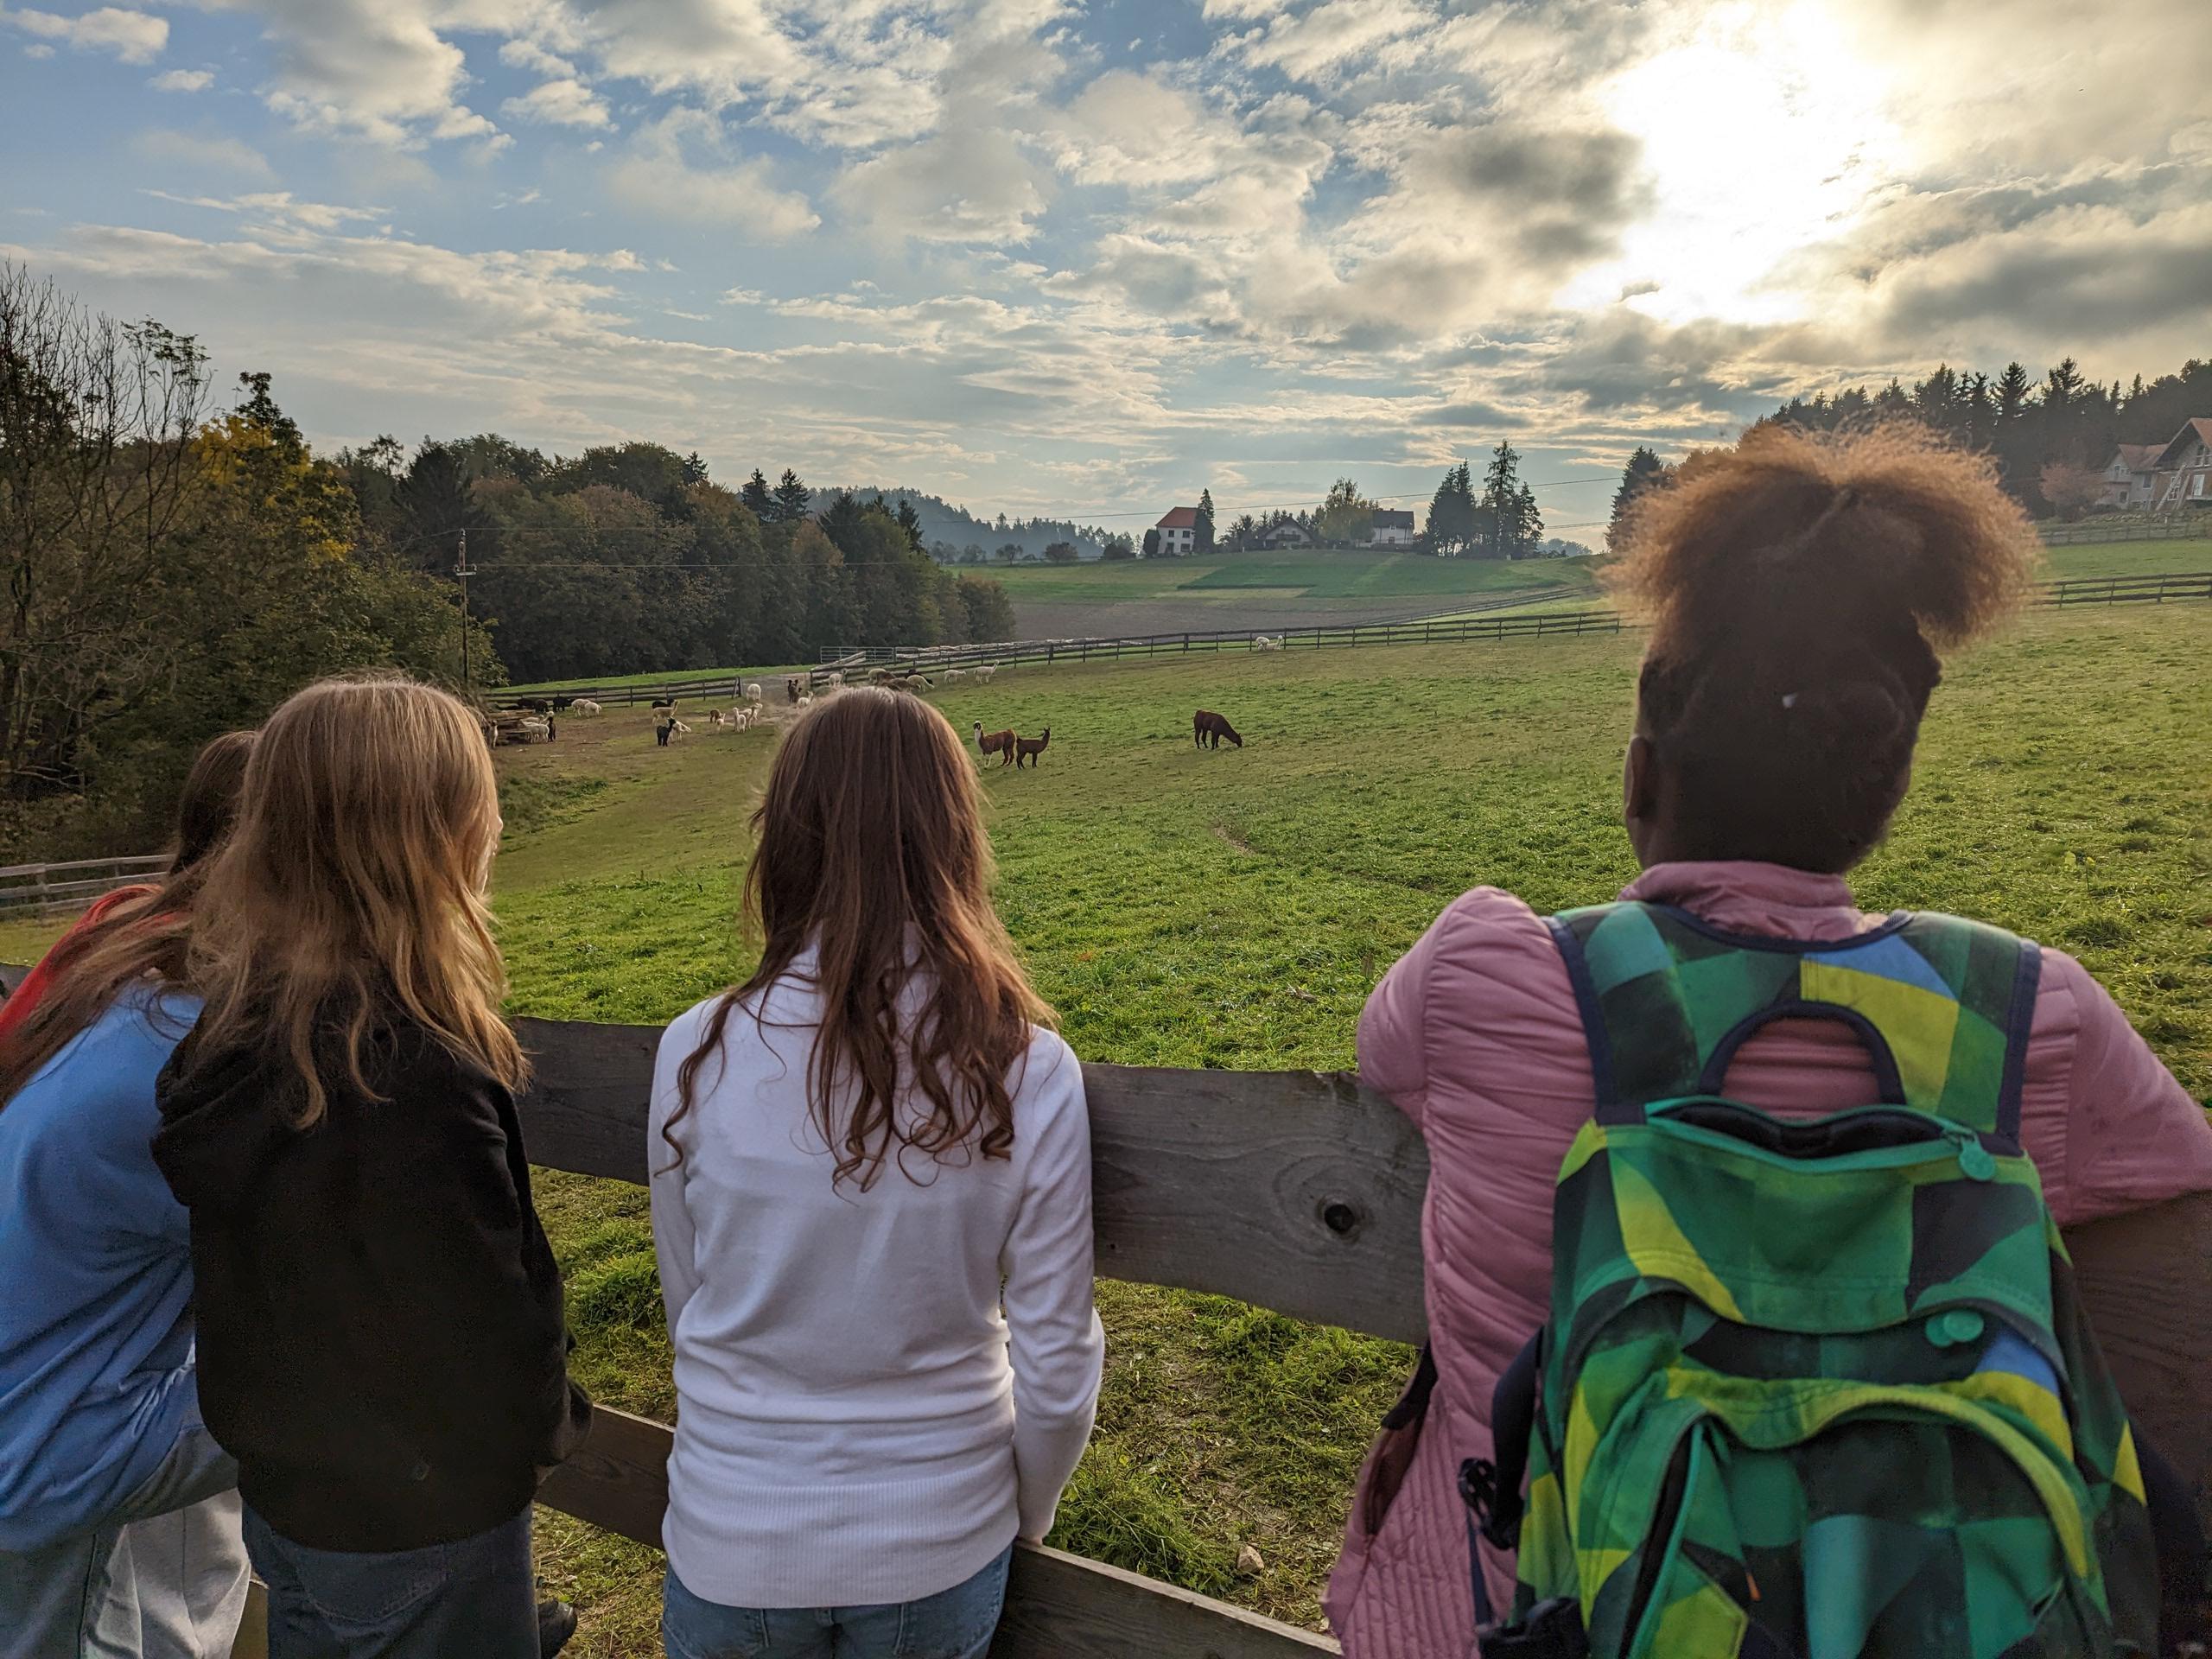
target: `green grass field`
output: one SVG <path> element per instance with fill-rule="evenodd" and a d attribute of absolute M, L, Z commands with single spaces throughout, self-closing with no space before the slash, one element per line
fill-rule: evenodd
<path fill-rule="evenodd" d="M 986 771 L 1004 915 L 1071 1043 L 1087 1058 L 1129 1063 L 1245 1068 L 1348 1066 L 1357 1012 L 1379 975 L 1458 892 L 1484 881 L 1514 888 L 1541 910 L 1608 897 L 1634 870 L 1617 817 L 1618 764 L 1640 641 L 1634 634 L 1516 643 L 1228 656 L 1170 666 L 1015 671 L 937 699 L 951 720 L 1053 730 L 1039 770 Z M 1954 664 L 1932 707 L 1912 791 L 1891 839 L 1856 880 L 1864 905 L 1946 907 L 2008 925 L 2082 957 L 2197 1096 L 2212 1090 L 2212 825 L 2202 735 L 2212 715 L 2204 660 L 2212 607 L 2183 606 L 2035 613 Z M 1065 1505 L 1057 1543 L 1311 1624 L 1360 1455 L 1410 1363 L 1407 1351 L 1204 1296 L 1103 1283 L 1110 1357 L 1096 1439 Z M 509 838 L 494 880 L 518 1012 L 573 1019 L 658 1021 L 727 982 L 747 965 L 732 924 L 751 808 L 773 735 L 701 734 L 659 751 L 642 711 L 563 723 L 559 744 L 502 752 Z M 664 1416 L 674 1407 L 643 1191 L 549 1173 L 538 1197 L 567 1274 L 581 1376 L 607 1403 Z M 655 1652 L 656 1555 L 548 1516 L 541 1548 L 549 1579 L 585 1608 L 575 1653 L 602 1659 Z M 1200 704 L 1226 711 L 1248 736 L 1243 750 L 1194 751 L 1189 716 Z M 39 935 L 0 929 L 0 955 L 20 961 Z M 1256 1577 L 1234 1571 L 1243 1543 L 1266 1560 Z"/>
<path fill-rule="evenodd" d="M 2046 548 L 2048 575 L 2053 578 L 2190 573 L 2212 569 L 2212 538 L 2193 538 L 2156 541 L 2119 542 Z"/>
<path fill-rule="evenodd" d="M 1514 887 L 1544 908 L 1605 896 L 1633 873 L 1616 817 L 1617 768 L 1637 642 L 1630 638 L 1231 658 L 1186 666 L 1006 674 L 995 686 L 940 696 L 948 716 L 1054 732 L 1040 770 L 988 772 L 1005 916 L 1079 1052 L 1127 1063 L 1238 1067 L 1348 1065 L 1354 1018 L 1373 981 L 1456 892 L 1484 880 Z M 2084 957 L 2196 1093 L 2212 1089 L 2212 862 L 2201 741 L 2212 702 L 2200 664 L 2211 611 L 2197 607 L 2032 617 L 1955 667 L 1932 713 L 1914 795 L 1859 886 L 1866 904 L 1946 906 L 2007 923 Z M 1112 1357 L 1097 1439 L 1063 1511 L 1059 1543 L 1310 1624 L 1359 1455 L 1408 1363 L 1404 1351 L 1208 1298 L 1110 1284 L 1101 1287 Z M 747 809 L 773 739 L 753 733 L 654 751 L 643 719 L 603 721 L 574 747 L 511 752 L 511 794 L 527 817 L 498 879 L 520 1009 L 575 1019 L 658 1020 L 725 982 L 746 964 L 730 926 Z M 552 1176 L 543 1196 L 567 1267 L 588 1382 L 613 1402 L 660 1414 L 672 1407 L 641 1193 Z M 547 1529 L 551 1568 L 591 1605 L 586 1653 L 632 1652 L 649 1637 L 651 1557 L 557 1521 Z M 1248 734 L 1244 750 L 1198 753 L 1188 743 L 1189 711 L 1200 702 L 1228 711 Z M 1268 1565 L 1255 1580 L 1235 1575 L 1237 1548 L 1253 1543 Z"/>

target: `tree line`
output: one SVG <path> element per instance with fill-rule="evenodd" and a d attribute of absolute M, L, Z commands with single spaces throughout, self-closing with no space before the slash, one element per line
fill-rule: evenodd
<path fill-rule="evenodd" d="M 647 442 L 594 448 L 564 459 L 484 435 L 460 440 L 424 439 L 411 454 L 389 437 L 334 458 L 361 505 L 367 546 L 429 572 L 453 572 L 464 544 L 470 569 L 469 604 L 488 626 L 505 666 L 517 681 L 575 680 L 654 671 L 795 662 L 840 645 L 960 643 L 1008 639 L 1014 630 L 1011 604 L 997 582 L 955 575 L 929 557 L 914 503 L 812 490 L 789 467 L 772 486 L 757 468 L 734 493 L 713 481 L 703 461 Z"/>
<path fill-rule="evenodd" d="M 787 470 L 763 507 L 715 483 L 700 459 L 639 443 L 551 457 L 493 435 L 405 447 L 390 437 L 330 455 L 315 454 L 262 373 L 242 374 L 226 407 L 196 339 L 152 320 L 127 324 L 98 314 L 18 265 L 0 264 L 0 862 L 156 845 L 185 764 L 208 736 L 252 722 L 303 683 L 345 669 L 385 665 L 476 690 L 532 679 L 798 661 L 828 645 L 981 641 L 1011 637 L 1013 609 L 997 584 L 956 575 L 927 556 L 912 505 L 810 491 Z M 466 558 L 467 611 L 455 575 Z"/>
<path fill-rule="evenodd" d="M 2076 516 L 2098 499 L 2101 472 L 2120 444 L 2164 444 L 2190 419 L 2212 415 L 2212 359 L 2189 359 L 2177 372 L 2102 384 L 2088 379 L 2069 355 L 2036 378 L 2016 359 L 1995 375 L 1942 365 L 1909 387 L 1897 378 L 1872 393 L 1861 387 L 1791 398 L 1765 419 L 1817 431 L 1889 419 L 1910 419 L 1995 458 L 2005 488 L 2037 517 Z"/>

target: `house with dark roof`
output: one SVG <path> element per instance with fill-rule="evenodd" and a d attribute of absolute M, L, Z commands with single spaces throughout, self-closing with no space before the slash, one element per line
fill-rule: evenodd
<path fill-rule="evenodd" d="M 1196 507 L 1179 507 L 1171 510 L 1158 522 L 1159 553 L 1164 556 L 1187 556 L 1195 551 L 1199 514 Z"/>
<path fill-rule="evenodd" d="M 1411 546 L 1414 537 L 1414 513 L 1409 510 L 1376 509 L 1372 513 L 1370 520 L 1370 545 L 1375 547 L 1395 547 Z"/>
<path fill-rule="evenodd" d="M 1266 531 L 1261 537 L 1262 544 L 1270 550 L 1311 545 L 1312 538 L 1307 531 L 1294 520 L 1285 518 Z"/>

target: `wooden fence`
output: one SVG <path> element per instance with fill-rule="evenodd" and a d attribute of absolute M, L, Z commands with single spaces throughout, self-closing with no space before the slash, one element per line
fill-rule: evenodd
<path fill-rule="evenodd" d="M 157 879 L 168 865 L 167 854 L 0 868 L 0 918 L 29 918 L 63 910 L 80 909 L 94 899 L 123 886 Z"/>
<path fill-rule="evenodd" d="M 1402 1115 L 1349 1074 L 1190 1071 L 1084 1065 L 1092 1139 L 1096 1265 L 1102 1276 L 1226 1295 L 1304 1319 L 1414 1344 L 1425 1337 L 1420 1217 L 1428 1171 L 1426 1147 Z M 2158 1446 L 2212 1516 L 2212 1414 L 2201 1409 L 2202 1379 L 2212 1368 L 2212 1193 L 2068 1230 L 2075 1279 L 2139 1431 Z M 1019 1548 L 993 1659 L 1306 1659 L 1338 1651 L 1330 1639 L 1135 1573 L 1049 1548 Z M 642 1184 L 647 1171 L 646 1103 L 659 1028 L 523 1020 L 516 1023 L 536 1077 L 520 1107 L 531 1161 L 544 1166 Z M 658 1548 L 672 1431 L 650 1420 L 598 1407 L 585 1447 L 547 1479 L 540 1501 L 593 1524 Z M 241 1637 L 239 1659 L 264 1651 L 255 1628 Z M 22 969 L 0 967 L 0 985 L 13 987 Z"/>
<path fill-rule="evenodd" d="M 985 665 L 1049 667 L 1109 662 L 1149 662 L 1228 652 L 1253 652 L 1256 630 L 1240 628 L 927 647 L 830 647 L 813 677 L 835 670 L 856 681 L 878 668 L 930 674 Z M 1616 610 L 1600 609 L 1536 615 L 1471 615 L 1465 607 L 1447 616 L 1391 622 L 1285 628 L 1265 633 L 1286 651 L 1376 645 L 1462 643 L 1617 632 L 1638 625 Z M 2119 604 L 2212 598 L 2212 571 L 2180 574 L 2068 579 L 2038 585 L 2032 603 L 2039 605 Z M 585 696 L 604 703 L 628 705 L 666 696 L 735 699 L 747 676 L 721 675 L 671 678 L 633 685 L 568 687 L 532 691 L 532 697 Z M 782 674 L 755 675 L 772 699 L 782 696 Z M 1525 594 L 1512 601 L 1515 605 L 1536 601 Z"/>
<path fill-rule="evenodd" d="M 1415 1344 L 1424 1338 L 1420 1213 L 1428 1172 L 1426 1147 L 1403 1116 L 1350 1075 L 1185 1071 L 1085 1064 L 1092 1137 L 1097 1272 L 1103 1276 L 1222 1294 L 1307 1320 Z M 2201 1410 L 2201 1382 L 2212 1361 L 2212 1194 L 2069 1231 L 2076 1275 L 2132 1409 L 2202 1499 L 2212 1460 L 2212 1414 Z M 1018 1552 L 994 1659 L 1286 1659 L 1337 1651 L 1329 1639 L 1144 1577 L 1049 1549 L 1023 1546 Z M 647 1172 L 646 1105 L 658 1029 L 522 1020 L 518 1027 L 537 1072 L 521 1110 L 533 1162 L 587 1174 L 642 1183 Z M 542 1502 L 622 1535 L 658 1545 L 671 1431 L 659 1423 L 601 1408 L 584 1450 L 548 1479 Z"/>
<path fill-rule="evenodd" d="M 2093 522 L 2062 526 L 2038 527 L 2046 545 L 2063 546 L 2158 540 L 2212 539 L 2212 512 L 2192 511 L 2164 522 L 2101 526 Z"/>

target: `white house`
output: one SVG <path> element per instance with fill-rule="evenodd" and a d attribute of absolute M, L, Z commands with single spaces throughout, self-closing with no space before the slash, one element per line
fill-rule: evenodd
<path fill-rule="evenodd" d="M 1293 520 L 1286 518 L 1264 532 L 1261 538 L 1262 544 L 1268 549 L 1309 546 L 1312 542 L 1307 531 Z"/>
<path fill-rule="evenodd" d="M 1410 546 L 1414 541 L 1414 513 L 1409 510 L 1377 509 L 1371 515 L 1370 545 L 1376 547 Z"/>
<path fill-rule="evenodd" d="M 1178 507 L 1172 510 L 1158 522 L 1159 553 L 1163 556 L 1188 556 L 1195 551 L 1198 514 L 1196 507 Z"/>

